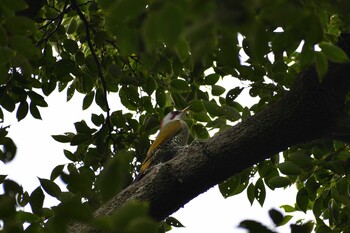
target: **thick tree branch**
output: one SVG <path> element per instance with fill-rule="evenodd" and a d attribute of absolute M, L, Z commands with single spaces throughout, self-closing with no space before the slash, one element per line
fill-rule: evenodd
<path fill-rule="evenodd" d="M 142 200 L 149 201 L 151 205 L 150 213 L 155 219 L 162 220 L 180 208 L 186 203 L 211 187 L 255 164 L 266 159 L 290 146 L 325 137 L 331 136 L 337 122 L 343 114 L 345 95 L 350 89 L 350 64 L 332 64 L 329 67 L 329 72 L 322 83 L 318 82 L 316 71 L 312 67 L 301 73 L 293 88 L 280 101 L 222 133 L 215 136 L 204 142 L 195 142 L 185 149 L 175 158 L 165 163 L 157 165 L 140 181 L 132 184 L 95 212 L 95 216 L 109 215 L 121 206 L 132 200 Z M 99 232 L 86 226 L 77 224 L 71 228 L 69 232 Z M 349 35 L 343 35 L 340 45 L 349 55 Z"/>

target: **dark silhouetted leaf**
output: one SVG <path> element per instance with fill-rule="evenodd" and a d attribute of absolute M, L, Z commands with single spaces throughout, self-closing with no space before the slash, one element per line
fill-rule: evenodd
<path fill-rule="evenodd" d="M 18 121 L 19 121 L 25 118 L 28 112 L 28 103 L 25 101 L 21 101 L 17 110 L 17 112 L 16 116 Z"/>
<path fill-rule="evenodd" d="M 299 190 L 297 194 L 296 201 L 297 206 L 304 212 L 306 212 L 308 207 L 309 199 L 307 190 L 304 188 L 303 188 Z"/>
<path fill-rule="evenodd" d="M 214 74 L 209 74 L 209 75 L 205 77 L 205 84 L 208 85 L 212 85 L 216 84 L 220 77 L 220 75 L 218 74 L 212 73 Z"/>
<path fill-rule="evenodd" d="M 43 204 L 44 200 L 45 197 L 43 192 L 41 188 L 39 187 L 38 187 L 31 193 L 30 197 L 30 201 L 29 202 L 33 213 L 39 215 L 39 217 L 42 213 Z"/>
<path fill-rule="evenodd" d="M 322 53 L 324 53 L 326 57 L 330 60 L 334 62 L 344 63 L 345 62 L 349 62 L 349 59 L 345 52 L 340 48 L 337 46 L 330 43 L 328 43 L 322 42 L 324 43 L 320 43 L 319 46 L 321 49 Z"/>
<path fill-rule="evenodd" d="M 38 178 L 42 187 L 43 188 L 45 192 L 54 197 L 59 198 L 61 194 L 61 190 L 58 185 L 51 180 L 46 179 Z"/>
<path fill-rule="evenodd" d="M 269 212 L 268 211 L 270 217 L 276 226 L 281 226 L 279 225 L 283 222 L 284 218 L 283 214 L 279 211 L 275 209 L 270 209 Z"/>
<path fill-rule="evenodd" d="M 268 183 L 269 185 L 274 188 L 278 188 L 285 187 L 291 184 L 291 180 L 286 177 L 283 177 L 277 176 L 272 178 L 268 181 Z"/>
<path fill-rule="evenodd" d="M 250 183 L 247 189 L 247 196 L 250 203 L 252 205 L 255 199 L 255 187 L 253 183 Z"/>
<path fill-rule="evenodd" d="M 302 173 L 302 169 L 296 164 L 292 162 L 288 161 L 286 161 L 284 162 L 277 165 L 277 166 L 281 172 L 282 173 L 286 175 L 300 175 Z"/>
<path fill-rule="evenodd" d="M 256 221 L 250 220 L 245 220 L 241 222 L 240 221 L 239 227 L 246 229 L 247 229 L 249 233 L 257 233 L 255 232 L 264 233 L 275 233 L 275 232 L 267 228 L 267 227 L 260 223 Z"/>
<path fill-rule="evenodd" d="M 167 217 L 165 220 L 166 223 L 171 226 L 178 227 L 185 227 L 180 221 L 175 218 L 170 216 L 171 217 Z"/>

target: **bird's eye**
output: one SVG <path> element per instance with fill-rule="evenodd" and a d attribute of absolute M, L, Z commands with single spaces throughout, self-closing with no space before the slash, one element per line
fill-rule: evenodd
<path fill-rule="evenodd" d="M 174 119 L 180 112 L 178 111 L 174 111 L 173 113 L 172 111 L 172 115 L 170 119 Z"/>

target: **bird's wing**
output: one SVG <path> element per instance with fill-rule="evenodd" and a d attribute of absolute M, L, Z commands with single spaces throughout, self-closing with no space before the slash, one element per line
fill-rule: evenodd
<path fill-rule="evenodd" d="M 148 151 L 145 159 L 142 163 L 140 171 L 141 175 L 150 165 L 154 157 L 157 148 L 158 148 L 167 142 L 181 131 L 181 122 L 182 121 L 179 120 L 170 122 L 161 128 L 160 131 L 155 140 L 150 147 Z"/>

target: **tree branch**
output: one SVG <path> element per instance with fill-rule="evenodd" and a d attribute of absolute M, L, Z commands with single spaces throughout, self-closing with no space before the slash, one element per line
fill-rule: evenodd
<path fill-rule="evenodd" d="M 132 184 L 95 212 L 95 217 L 109 215 L 121 206 L 133 200 L 150 201 L 150 213 L 156 220 L 162 220 L 180 208 L 189 201 L 208 189 L 251 166 L 266 159 L 290 146 L 329 136 L 340 116 L 344 115 L 343 111 L 345 96 L 350 89 L 350 82 L 348 78 L 350 74 L 350 64 L 338 64 L 330 63 L 329 72 L 322 83 L 318 82 L 316 71 L 312 67 L 301 73 L 292 89 L 278 102 L 222 133 L 215 136 L 204 142 L 194 142 L 172 160 L 156 166 L 141 180 Z M 70 228 L 70 232 L 100 232 L 85 225 L 77 224 Z M 343 49 L 349 53 L 349 48 L 342 46 Z M 350 37 L 346 36 L 347 42 Z"/>

